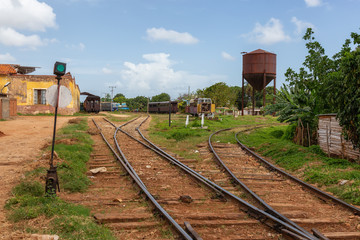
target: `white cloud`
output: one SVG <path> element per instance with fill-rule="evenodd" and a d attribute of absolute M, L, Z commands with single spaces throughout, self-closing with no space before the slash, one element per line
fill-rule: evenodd
<path fill-rule="evenodd" d="M 229 53 L 223 51 L 221 54 L 222 57 L 227 60 L 231 60 L 231 61 L 235 60 L 235 57 L 231 56 Z"/>
<path fill-rule="evenodd" d="M 55 40 L 42 39 L 37 35 L 25 35 L 19 31 L 23 30 L 36 32 L 40 31 L 44 32 L 48 28 L 52 28 L 56 27 L 56 21 L 55 23 L 56 16 L 51 7 L 45 3 L 37 0 L 1 0 L 0 9 L 0 43 L 8 46 L 27 47 L 34 49 L 39 46 L 44 45 L 49 42 L 53 42 Z"/>
<path fill-rule="evenodd" d="M 5 54 L 0 54 L 0 62 L 7 63 L 16 61 L 15 56 L 14 58 L 11 54 L 7 53 Z"/>
<path fill-rule="evenodd" d="M 36 0 L 1 0 L 0 9 L 0 26 L 5 27 L 9 27 L 20 30 L 41 31 L 45 31 L 46 28 L 56 26 L 55 20 L 56 16 L 54 13 L 52 8 L 44 2 L 40 2 Z"/>
<path fill-rule="evenodd" d="M 85 48 L 85 44 L 81 43 L 79 43 L 79 48 L 82 52 Z"/>
<path fill-rule="evenodd" d="M 305 0 L 305 2 L 308 8 L 309 7 L 317 7 L 322 5 L 322 0 Z"/>
<path fill-rule="evenodd" d="M 0 28 L 0 43 L 7 46 L 26 47 L 35 48 L 44 44 L 43 42 L 38 35 L 34 35 L 26 36 L 18 32 L 11 28 Z"/>
<path fill-rule="evenodd" d="M 196 44 L 199 40 L 190 34 L 186 32 L 182 33 L 177 32 L 173 30 L 167 30 L 163 28 L 151 28 L 146 30 L 148 39 L 151 40 L 155 41 L 160 40 L 168 41 L 172 43 L 187 44 Z"/>
<path fill-rule="evenodd" d="M 66 46 L 67 48 L 77 50 L 82 51 L 86 48 L 85 44 L 81 43 L 77 44 L 73 44 L 69 45 L 67 44 Z"/>
<path fill-rule="evenodd" d="M 291 40 L 290 36 L 286 35 L 283 29 L 283 25 L 281 24 L 280 20 L 273 18 L 271 18 L 264 26 L 257 22 L 254 28 L 250 33 L 242 35 L 242 36 L 247 38 L 251 41 L 257 42 L 257 43 L 269 45 L 272 44 Z"/>
<path fill-rule="evenodd" d="M 141 95 L 146 96 L 152 96 L 164 92 L 169 93 L 173 99 L 177 97 L 179 93 L 186 92 L 189 85 L 193 89 L 203 88 L 217 81 L 223 81 L 227 78 L 223 76 L 211 76 L 191 74 L 185 71 L 177 71 L 173 69 L 174 61 L 169 59 L 170 55 L 165 53 L 155 53 L 153 54 L 145 54 L 141 57 L 149 62 L 134 64 L 136 63 L 126 62 L 124 64 L 124 68 L 121 72 L 121 76 L 122 80 L 117 82 L 117 86 L 122 86 L 123 92 L 130 96 L 137 96 Z"/>
<path fill-rule="evenodd" d="M 102 70 L 103 73 L 106 74 L 112 74 L 113 72 L 114 71 L 106 67 L 103 67 Z"/>
<path fill-rule="evenodd" d="M 307 28 L 311 28 L 314 29 L 315 27 L 314 25 L 308 22 L 302 21 L 296 18 L 297 17 L 292 17 L 291 22 L 295 24 L 296 26 L 295 34 L 297 35 L 301 35 Z"/>

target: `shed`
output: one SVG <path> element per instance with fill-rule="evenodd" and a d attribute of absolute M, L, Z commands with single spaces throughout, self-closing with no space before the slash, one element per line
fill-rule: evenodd
<path fill-rule="evenodd" d="M 334 156 L 348 159 L 355 160 L 360 163 L 360 152 L 358 149 L 354 150 L 352 143 L 349 141 L 345 140 L 342 134 L 342 128 L 336 118 L 336 114 L 319 114 L 318 131 L 318 142 L 321 149 L 330 156 Z"/>

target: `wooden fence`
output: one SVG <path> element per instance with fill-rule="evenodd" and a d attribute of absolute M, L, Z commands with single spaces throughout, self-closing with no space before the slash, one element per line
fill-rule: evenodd
<path fill-rule="evenodd" d="M 354 160 L 360 163 L 360 152 L 358 149 L 354 150 L 351 142 L 345 140 L 342 134 L 342 128 L 336 119 L 336 114 L 323 114 L 319 116 L 318 133 L 318 142 L 322 150 L 330 156 L 335 156 L 348 159 Z"/>

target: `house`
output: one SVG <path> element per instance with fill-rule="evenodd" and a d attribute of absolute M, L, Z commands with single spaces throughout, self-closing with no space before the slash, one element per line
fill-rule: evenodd
<path fill-rule="evenodd" d="M 54 75 L 28 75 L 36 70 L 36 67 L 30 67 L 11 64 L 0 64 L 0 89 L 7 84 L 5 83 L 11 83 L 6 87 L 4 87 L 3 92 L 11 98 L 15 98 L 17 101 L 17 112 L 24 114 L 54 113 L 55 108 L 46 101 L 46 92 L 49 87 L 58 83 Z M 80 91 L 79 86 L 75 83 L 75 79 L 69 72 L 62 77 L 60 84 L 66 87 L 70 90 L 72 96 L 72 100 L 66 108 L 58 108 L 58 114 L 70 115 L 80 110 Z"/>

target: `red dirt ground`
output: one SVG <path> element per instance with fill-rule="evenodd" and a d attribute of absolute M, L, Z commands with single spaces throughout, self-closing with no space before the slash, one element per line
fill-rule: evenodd
<path fill-rule="evenodd" d="M 46 143 L 51 142 L 54 121 L 54 117 L 48 116 L 19 116 L 14 120 L 0 121 L 0 181 L 1 185 L 0 192 L 0 239 L 15 239 L 13 235 L 11 223 L 7 222 L 5 217 L 4 208 L 5 201 L 11 197 L 11 189 L 20 181 L 23 176 L 24 172 L 30 169 L 31 165 L 35 163 L 41 154 L 41 149 Z M 57 128 L 61 128 L 65 124 L 74 117 L 59 117 L 57 120 Z"/>

